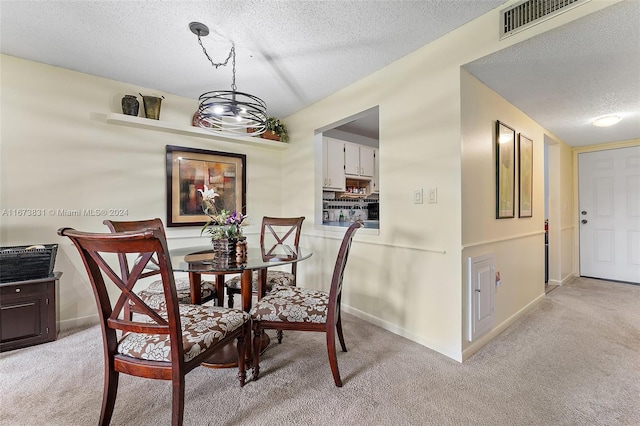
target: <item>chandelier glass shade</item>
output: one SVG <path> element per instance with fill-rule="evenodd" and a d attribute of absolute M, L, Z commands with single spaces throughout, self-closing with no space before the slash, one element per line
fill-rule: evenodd
<path fill-rule="evenodd" d="M 221 63 L 214 63 L 202 44 L 201 37 L 209 34 L 209 28 L 198 22 L 193 22 L 189 24 L 191 31 L 198 36 L 198 41 L 205 55 L 214 67 L 227 66 L 229 59 L 232 59 L 232 79 L 231 90 L 220 90 L 205 92 L 199 98 L 198 110 L 194 117 L 194 124 L 201 128 L 226 136 L 234 137 L 255 136 L 262 134 L 266 131 L 267 110 L 266 103 L 256 96 L 236 90 L 236 66 L 235 48 L 233 44 L 226 60 Z"/>

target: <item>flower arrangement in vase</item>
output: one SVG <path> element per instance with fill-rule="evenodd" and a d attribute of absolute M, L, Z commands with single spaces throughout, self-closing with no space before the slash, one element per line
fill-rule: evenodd
<path fill-rule="evenodd" d="M 225 209 L 218 209 L 216 202 L 220 195 L 213 189 L 210 189 L 205 185 L 203 190 L 198 190 L 202 195 L 202 204 L 203 210 L 209 217 L 209 219 L 202 228 L 201 233 L 207 232 L 211 237 L 212 244 L 216 252 L 231 254 L 235 252 L 236 242 L 244 239 L 242 228 L 248 224 L 248 218 L 240 212 L 235 211 L 231 212 Z"/>

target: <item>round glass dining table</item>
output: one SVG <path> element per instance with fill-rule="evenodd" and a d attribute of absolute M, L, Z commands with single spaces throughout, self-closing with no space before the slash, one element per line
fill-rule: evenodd
<path fill-rule="evenodd" d="M 252 291 L 253 271 L 259 271 L 258 278 L 258 297 L 262 297 L 266 292 L 266 286 L 267 268 L 295 263 L 307 259 L 313 255 L 311 251 L 297 246 L 277 244 L 270 246 L 248 247 L 246 256 L 239 260 L 235 255 L 215 254 L 211 247 L 190 247 L 170 249 L 169 253 L 173 270 L 177 272 L 185 272 L 189 273 L 191 304 L 201 304 L 201 283 L 202 275 L 216 275 L 217 304 L 222 307 L 224 300 L 224 289 L 225 275 L 232 274 L 241 274 L 241 291 L 242 309 L 249 312 L 252 306 Z M 211 367 L 230 367 L 237 366 L 237 352 L 234 345 L 227 347 L 202 365 Z M 251 338 L 247 335 L 246 348 L 246 359 L 251 360 Z M 263 337 L 263 349 L 269 345 L 269 339 L 266 333 Z"/>

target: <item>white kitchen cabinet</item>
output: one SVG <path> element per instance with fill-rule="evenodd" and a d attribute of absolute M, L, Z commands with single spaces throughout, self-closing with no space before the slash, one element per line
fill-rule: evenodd
<path fill-rule="evenodd" d="M 360 149 L 359 145 L 354 144 L 350 143 L 346 143 L 344 148 L 345 168 L 344 170 L 346 175 L 359 176 L 360 164 Z"/>
<path fill-rule="evenodd" d="M 361 176 L 372 177 L 374 176 L 375 152 L 375 149 L 371 147 L 367 146 L 360 146 L 360 165 L 361 169 L 360 174 Z"/>
<path fill-rule="evenodd" d="M 374 148 L 368 146 L 345 142 L 344 145 L 344 171 L 345 175 L 353 176 L 370 177 L 374 177 Z"/>
<path fill-rule="evenodd" d="M 344 146 L 345 142 L 335 139 L 324 137 L 323 140 L 323 189 L 333 191 L 345 191 L 344 153 Z"/>

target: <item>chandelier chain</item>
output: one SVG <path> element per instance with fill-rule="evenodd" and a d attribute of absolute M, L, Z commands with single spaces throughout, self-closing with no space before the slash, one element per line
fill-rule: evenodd
<path fill-rule="evenodd" d="M 227 65 L 229 60 L 235 52 L 235 47 L 232 43 L 232 46 L 228 56 L 224 62 L 219 63 L 215 63 L 210 56 L 207 51 L 202 42 L 199 32 L 198 33 L 198 42 L 202 48 L 203 52 L 212 65 L 213 66 L 217 69 L 218 67 Z"/>
<path fill-rule="evenodd" d="M 219 63 L 215 63 L 209 55 L 201 40 L 200 32 L 198 31 L 197 38 L 198 36 L 198 41 L 205 55 L 210 62 L 216 69 L 221 66 L 225 66 L 228 65 L 229 60 L 232 59 L 232 83 L 231 87 L 234 92 L 237 88 L 235 81 L 236 81 L 236 65 L 235 46 L 233 43 L 229 53 L 229 54 L 224 62 Z"/>
<path fill-rule="evenodd" d="M 232 91 L 236 91 L 236 62 L 235 47 L 233 44 L 231 49 L 232 55 L 232 86 L 231 84 Z"/>

